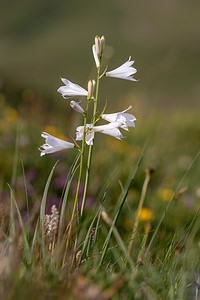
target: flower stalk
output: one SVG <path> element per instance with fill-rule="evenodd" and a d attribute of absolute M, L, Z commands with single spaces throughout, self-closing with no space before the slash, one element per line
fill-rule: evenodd
<path fill-rule="evenodd" d="M 92 157 L 93 145 L 90 145 L 89 148 L 87 164 L 85 180 L 84 191 L 82 203 L 81 208 L 81 217 L 83 216 L 84 208 L 87 194 L 89 181 L 90 170 Z M 99 92 L 100 74 L 101 70 L 101 57 L 99 60 L 99 64 L 97 77 L 96 88 L 96 95 L 94 99 L 94 103 L 93 114 L 92 121 L 94 125 L 95 123 L 95 121 L 97 109 L 98 98 Z M 85 128 L 84 131 L 85 133 Z"/>
<path fill-rule="evenodd" d="M 85 112 L 83 113 L 84 121 L 84 128 L 82 144 L 81 152 L 80 165 L 78 182 L 76 192 L 73 209 L 70 222 L 68 235 L 67 238 L 66 244 L 65 251 L 63 259 L 63 263 L 62 266 L 64 267 L 66 259 L 69 242 L 71 234 L 72 226 L 76 211 L 78 200 L 79 193 L 81 181 L 82 176 L 83 164 L 84 156 L 85 140 L 85 136 L 87 120 L 87 113 L 89 105 L 92 96 L 91 94 L 88 98 L 87 106 Z"/>

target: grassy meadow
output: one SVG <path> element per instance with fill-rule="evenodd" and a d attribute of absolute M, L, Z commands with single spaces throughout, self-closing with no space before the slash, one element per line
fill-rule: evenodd
<path fill-rule="evenodd" d="M 17 11 L 17 4 L 12 0 L 12 10 L 7 2 L 2 3 L 1 53 L 0 72 L 0 283 L 0 298 L 8 300 L 79 299 L 84 300 L 153 299 L 200 299 L 200 211 L 200 199 L 199 86 L 197 64 L 199 54 L 197 0 L 192 4 L 170 1 L 166 3 L 144 1 L 146 5 L 132 1 L 104 1 L 97 5 L 98 13 L 94 14 L 96 8 L 92 1 L 55 4 L 52 0 L 48 4 L 22 1 L 22 9 Z M 81 161 L 81 142 L 77 141 L 80 149 L 69 149 L 40 157 L 39 147 L 45 142 L 40 133 L 46 132 L 60 139 L 75 143 L 75 129 L 83 123 L 82 115 L 72 109 L 69 104 L 70 100 L 64 99 L 56 91 L 62 84 L 59 77 L 64 77 L 85 87 L 89 79 L 96 78 L 96 69 L 91 49 L 96 34 L 105 35 L 106 45 L 102 71 L 109 63 L 109 71 L 123 63 L 132 55 L 137 72 L 134 77 L 140 81 L 136 82 L 114 78 L 101 78 L 96 118 L 106 108 L 106 113 L 118 112 L 132 105 L 130 112 L 136 117 L 135 126 L 128 131 L 122 131 L 125 138 L 118 140 L 111 136 L 96 133 L 83 215 L 81 210 L 87 171 L 87 157 L 90 152 L 90 146 L 84 146 L 83 164 Z M 81 165 L 84 172 L 79 181 Z M 85 108 L 86 99 L 79 104 Z M 87 114 L 92 118 L 92 107 Z M 10 10 L 10 18 L 5 17 Z M 101 17 L 106 12 L 103 23 Z M 187 25 L 184 20 L 191 20 Z"/>

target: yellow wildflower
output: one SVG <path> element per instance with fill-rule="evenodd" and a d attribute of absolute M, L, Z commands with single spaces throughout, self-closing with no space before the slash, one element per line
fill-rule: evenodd
<path fill-rule="evenodd" d="M 169 202 L 171 199 L 174 193 L 173 190 L 165 188 L 160 188 L 158 191 L 158 196 L 162 201 Z"/>
<path fill-rule="evenodd" d="M 152 211 L 153 210 L 151 210 L 148 208 L 143 207 L 140 212 L 139 216 L 139 220 L 143 222 L 150 222 L 154 219 L 154 215 Z"/>

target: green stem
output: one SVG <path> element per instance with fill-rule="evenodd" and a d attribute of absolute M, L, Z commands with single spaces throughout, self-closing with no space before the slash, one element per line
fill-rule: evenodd
<path fill-rule="evenodd" d="M 63 259 L 62 267 L 64 267 L 64 266 L 66 259 L 67 252 L 69 244 L 69 242 L 71 234 L 72 227 L 73 221 L 75 214 L 77 206 L 79 192 L 81 180 L 83 167 L 84 150 L 85 144 L 86 127 L 87 119 L 87 112 L 90 100 L 89 98 L 88 101 L 86 111 L 83 115 L 84 117 L 84 127 L 82 145 L 80 162 L 80 166 L 78 182 L 76 191 L 76 195 L 75 197 L 73 209 L 70 222 L 68 235 L 66 243 L 65 251 Z"/>
<path fill-rule="evenodd" d="M 83 198 L 82 202 L 81 211 L 81 217 L 82 217 L 84 210 L 84 209 L 86 198 L 88 187 L 89 182 L 89 178 L 91 163 L 92 157 L 93 145 L 90 145 L 88 154 L 88 158 L 87 165 L 85 181 L 84 190 Z M 95 118 L 97 110 L 97 106 L 99 90 L 100 75 L 101 69 L 101 61 L 100 59 L 100 64 L 98 70 L 97 80 L 96 87 L 96 96 L 94 100 L 94 105 L 92 121 L 94 125 L 95 122 Z"/>
<path fill-rule="evenodd" d="M 150 173 L 147 169 L 146 174 L 146 175 L 142 190 L 141 197 L 139 203 L 136 217 L 131 237 L 128 248 L 128 255 L 132 254 L 131 253 L 133 242 L 138 228 L 139 222 L 139 218 L 144 201 L 147 190 L 148 185 L 150 178 Z"/>

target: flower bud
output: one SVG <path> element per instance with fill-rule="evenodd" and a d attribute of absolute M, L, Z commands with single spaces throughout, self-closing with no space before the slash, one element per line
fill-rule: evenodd
<path fill-rule="evenodd" d="M 102 55 L 105 48 L 105 38 L 103 35 L 100 40 L 101 42 L 101 53 Z"/>
<path fill-rule="evenodd" d="M 94 91 L 96 83 L 94 79 L 92 80 L 93 90 L 93 94 L 94 92 Z"/>
<path fill-rule="evenodd" d="M 100 37 L 96 36 L 95 39 L 95 43 L 97 56 L 100 56 L 101 54 L 101 41 Z"/>
<path fill-rule="evenodd" d="M 88 99 L 90 99 L 93 95 L 94 90 L 95 86 L 95 80 L 90 80 L 88 83 Z"/>
<path fill-rule="evenodd" d="M 84 111 L 82 107 L 75 101 L 71 101 L 70 104 L 71 107 L 76 111 L 80 113 L 84 113 Z"/>

